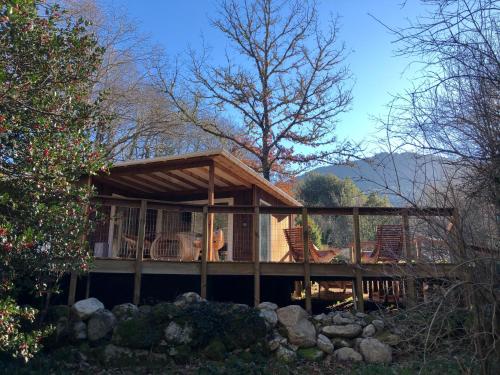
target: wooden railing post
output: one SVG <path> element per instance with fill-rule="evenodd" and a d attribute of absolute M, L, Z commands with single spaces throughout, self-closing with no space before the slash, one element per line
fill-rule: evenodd
<path fill-rule="evenodd" d="M 403 223 L 403 231 L 404 243 L 403 248 L 407 266 L 406 268 L 407 272 L 406 279 L 407 289 L 406 287 L 407 297 L 407 302 L 406 300 L 408 306 L 413 306 L 416 301 L 416 297 L 415 278 L 413 272 L 414 255 L 413 251 L 410 231 L 409 218 L 408 210 L 404 210 L 402 215 Z"/>
<path fill-rule="evenodd" d="M 256 307 L 260 302 L 260 240 L 260 227 L 259 223 L 260 213 L 259 206 L 255 206 L 253 216 L 253 249 L 254 271 L 254 306 Z"/>
<path fill-rule="evenodd" d="M 305 299 L 305 303 L 306 311 L 310 314 L 312 313 L 311 290 L 311 271 L 310 267 L 309 244 L 309 233 L 308 216 L 307 209 L 305 206 L 302 210 L 303 239 L 304 255 L 304 277 Z"/>
<path fill-rule="evenodd" d="M 218 260 L 218 256 L 216 254 L 213 246 L 214 224 L 214 214 L 209 212 L 208 219 L 208 249 L 207 253 L 209 261 L 214 261 Z M 215 165 L 214 163 L 211 163 L 209 167 L 209 173 L 208 196 L 208 206 L 213 206 L 214 204 Z"/>
<path fill-rule="evenodd" d="M 135 273 L 134 277 L 134 281 L 133 304 L 138 305 L 140 301 L 140 296 L 142 276 L 142 267 L 144 252 L 144 245 L 146 225 L 147 204 L 147 200 L 141 200 L 141 204 L 139 214 L 139 223 L 138 234 L 136 250 Z"/>
<path fill-rule="evenodd" d="M 356 206 L 353 210 L 354 239 L 354 252 L 355 274 L 355 293 L 356 309 L 361 312 L 364 312 L 364 302 L 363 285 L 363 281 L 361 265 L 361 246 L 360 231 L 359 210 Z"/>
<path fill-rule="evenodd" d="M 207 257 L 209 249 L 209 243 L 210 239 L 209 232 L 209 220 L 208 205 L 203 208 L 203 240 L 201 258 L 201 267 L 200 274 L 201 278 L 200 293 L 201 297 L 205 299 L 207 298 Z"/>

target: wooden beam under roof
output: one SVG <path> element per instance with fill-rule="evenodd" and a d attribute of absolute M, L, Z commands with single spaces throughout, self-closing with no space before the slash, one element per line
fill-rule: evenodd
<path fill-rule="evenodd" d="M 146 180 L 138 175 L 133 175 L 135 176 L 120 176 L 120 179 L 124 179 L 130 182 L 130 183 L 139 185 L 142 188 L 150 189 L 154 192 L 160 192 L 166 190 L 164 186 L 150 182 L 150 181 Z"/>
<path fill-rule="evenodd" d="M 148 186 L 140 186 L 134 182 L 131 182 L 127 180 L 123 180 L 122 178 L 116 178 L 109 176 L 106 179 L 122 185 L 123 186 L 125 186 L 130 189 L 130 188 L 136 191 L 149 193 L 153 193 L 157 191 L 153 189 L 152 189 Z"/>
<path fill-rule="evenodd" d="M 236 173 L 231 169 L 235 169 L 234 168 L 230 169 L 226 166 L 216 161 L 215 165 L 218 171 L 222 171 L 222 173 L 226 175 L 230 178 L 235 180 L 239 182 L 239 184 L 243 184 L 249 188 L 253 185 L 247 181 L 242 181 L 243 177 L 245 177 L 240 174 Z"/>
<path fill-rule="evenodd" d="M 191 170 L 182 169 L 178 171 L 180 172 L 201 183 L 202 183 L 204 188 L 208 188 L 209 183 L 208 178 L 206 179 L 196 174 Z"/>
<path fill-rule="evenodd" d="M 171 171 L 172 172 L 154 172 L 155 175 L 164 176 L 165 176 L 175 181 L 177 181 L 186 186 L 186 187 L 190 187 L 195 189 L 199 188 L 203 188 L 204 186 L 197 182 L 193 179 L 193 182 L 188 179 L 187 179 L 182 176 L 175 174 Z"/>
<path fill-rule="evenodd" d="M 123 163 L 111 168 L 111 173 L 116 176 L 128 176 L 137 174 L 158 171 L 168 171 L 182 169 L 197 168 L 210 165 L 211 159 L 206 156 L 199 156 L 201 157 L 196 157 L 185 160 L 168 160 L 166 161 L 162 160 L 138 163 L 129 163 L 131 164 Z"/>
<path fill-rule="evenodd" d="M 179 184 L 168 179 L 158 174 L 154 173 L 152 174 L 143 175 L 144 177 L 145 178 L 158 182 L 167 187 L 171 190 L 175 190 L 176 191 L 180 190 L 189 189 L 193 187 L 187 187 L 183 185 Z"/>

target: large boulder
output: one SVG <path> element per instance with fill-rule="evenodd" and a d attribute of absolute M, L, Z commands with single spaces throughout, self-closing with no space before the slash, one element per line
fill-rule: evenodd
<path fill-rule="evenodd" d="M 359 345 L 359 349 L 362 355 L 366 362 L 371 363 L 378 363 L 387 364 L 392 362 L 392 350 L 390 346 L 381 342 L 374 338 L 364 338 Z"/>
<path fill-rule="evenodd" d="M 326 326 L 322 328 L 322 333 L 327 336 L 330 337 L 353 338 L 359 336 L 362 332 L 362 327 L 357 324 L 348 324 L 344 325 L 336 325 Z"/>
<path fill-rule="evenodd" d="M 288 339 L 290 343 L 299 347 L 311 347 L 316 345 L 316 330 L 313 324 L 309 321 L 307 312 L 301 307 L 297 305 L 289 305 L 291 306 L 284 307 L 277 310 L 278 321 L 286 328 Z"/>
<path fill-rule="evenodd" d="M 199 303 L 205 301 L 201 296 L 194 292 L 188 292 L 179 296 L 174 303 L 175 305 L 179 307 L 183 307 L 187 305 L 195 303 Z"/>
<path fill-rule="evenodd" d="M 385 325 L 384 321 L 383 321 L 379 319 L 375 319 L 370 323 L 374 325 L 378 333 L 384 329 Z"/>
<path fill-rule="evenodd" d="M 272 310 L 274 311 L 278 309 L 278 305 L 274 304 L 276 303 L 268 302 L 262 302 L 256 307 L 260 310 Z"/>
<path fill-rule="evenodd" d="M 139 308 L 135 305 L 131 303 L 125 303 L 123 304 L 117 305 L 113 307 L 112 312 L 115 316 L 118 321 L 120 321 L 132 318 L 136 316 L 139 312 Z"/>
<path fill-rule="evenodd" d="M 334 346 L 328 337 L 324 336 L 323 334 L 319 334 L 317 338 L 317 347 L 327 354 L 331 354 L 334 350 Z"/>
<path fill-rule="evenodd" d="M 351 348 L 345 347 L 337 350 L 333 353 L 334 357 L 339 361 L 350 362 L 361 362 L 363 359 L 361 355 L 353 349 Z"/>
<path fill-rule="evenodd" d="M 112 312 L 108 310 L 103 309 L 97 311 L 92 315 L 88 321 L 87 326 L 87 333 L 89 341 L 96 341 L 101 339 L 107 336 L 113 329 L 116 323 L 116 319 Z"/>
<path fill-rule="evenodd" d="M 275 327 L 278 321 L 278 319 L 277 315 L 275 311 L 270 309 L 261 309 L 259 312 L 259 316 L 263 318 L 265 321 L 267 326 L 271 328 Z"/>
<path fill-rule="evenodd" d="M 191 326 L 185 325 L 183 327 L 176 323 L 172 321 L 165 329 L 165 339 L 169 342 L 176 344 L 189 344 L 192 340 L 192 336 L 193 330 Z"/>
<path fill-rule="evenodd" d="M 81 320 L 85 320 L 89 318 L 93 314 L 99 310 L 104 309 L 104 305 L 97 299 L 92 297 L 87 299 L 81 300 L 75 303 L 72 307 L 72 311 L 77 318 Z"/>
<path fill-rule="evenodd" d="M 295 305 L 290 305 L 276 310 L 279 322 L 285 326 L 291 326 L 295 325 L 300 321 L 308 318 L 308 314 L 301 306 Z"/>
<path fill-rule="evenodd" d="M 364 337 L 371 337 L 375 335 L 376 331 L 376 329 L 374 325 L 372 324 L 370 324 L 365 327 L 364 327 L 362 335 Z"/>
<path fill-rule="evenodd" d="M 306 319 L 302 319 L 297 324 L 290 326 L 286 326 L 287 331 L 288 335 L 288 339 L 290 343 L 298 346 L 299 347 L 312 347 L 316 345 L 316 330 L 314 326 L 311 322 Z"/>
<path fill-rule="evenodd" d="M 355 319 L 348 317 L 343 317 L 342 315 L 338 314 L 334 316 L 332 320 L 333 324 L 338 325 L 344 325 L 351 324 L 355 323 Z"/>
<path fill-rule="evenodd" d="M 77 321 L 75 322 L 74 322 L 71 328 L 71 338 L 76 341 L 85 340 L 87 339 L 87 325 L 82 321 Z"/>

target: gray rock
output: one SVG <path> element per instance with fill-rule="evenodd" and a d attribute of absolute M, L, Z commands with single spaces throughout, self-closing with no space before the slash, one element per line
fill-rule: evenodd
<path fill-rule="evenodd" d="M 139 311 L 139 308 L 135 305 L 131 303 L 125 303 L 123 304 L 117 305 L 113 307 L 112 312 L 115 316 L 118 321 L 126 320 L 134 317 L 138 315 Z"/>
<path fill-rule="evenodd" d="M 375 335 L 376 331 L 376 329 L 374 325 L 373 324 L 369 324 L 363 329 L 362 336 L 365 337 L 371 337 Z"/>
<path fill-rule="evenodd" d="M 75 303 L 72 307 L 72 312 L 77 318 L 81 320 L 85 320 L 89 318 L 93 314 L 99 310 L 104 309 L 104 305 L 97 299 L 92 297 L 87 299 L 81 300 Z"/>
<path fill-rule="evenodd" d="M 349 324 L 345 325 L 339 326 L 336 325 L 326 326 L 322 328 L 322 333 L 329 337 L 353 338 L 359 336 L 362 332 L 362 327 L 357 324 Z"/>
<path fill-rule="evenodd" d="M 353 349 L 351 348 L 345 347 L 343 348 L 337 349 L 333 354 L 335 358 L 339 361 L 352 362 L 361 362 L 363 359 L 361 355 Z"/>
<path fill-rule="evenodd" d="M 301 306 L 295 305 L 291 305 L 284 307 L 277 310 L 278 321 L 286 327 L 296 325 L 300 321 L 308 318 L 308 314 Z"/>
<path fill-rule="evenodd" d="M 322 313 L 321 314 L 315 315 L 313 317 L 314 320 L 320 322 L 324 320 L 327 316 L 326 314 Z"/>
<path fill-rule="evenodd" d="M 72 338 L 75 340 L 86 340 L 87 338 L 87 325 L 82 321 L 75 321 L 73 325 L 71 330 Z"/>
<path fill-rule="evenodd" d="M 116 319 L 112 312 L 106 309 L 97 311 L 89 318 L 87 326 L 87 333 L 89 341 L 96 341 L 102 339 L 112 331 L 116 323 Z"/>
<path fill-rule="evenodd" d="M 56 324 L 56 334 L 57 338 L 61 338 L 67 336 L 69 333 L 69 319 L 65 317 L 60 317 Z"/>
<path fill-rule="evenodd" d="M 334 350 L 334 346 L 330 340 L 330 339 L 323 335 L 324 334 L 319 334 L 317 338 L 317 347 L 327 354 L 331 354 Z"/>
<path fill-rule="evenodd" d="M 282 342 L 282 340 L 278 337 L 274 336 L 276 337 L 272 337 L 267 343 L 270 351 L 276 351 L 279 347 Z"/>
<path fill-rule="evenodd" d="M 337 337 L 336 338 L 332 338 L 331 341 L 335 348 L 336 347 L 340 348 L 343 347 L 352 347 L 353 345 L 351 341 L 341 338 Z"/>
<path fill-rule="evenodd" d="M 194 292 L 188 292 L 179 296 L 174 303 L 176 306 L 181 307 L 191 304 L 196 303 L 204 302 L 205 300 L 201 298 L 201 296 Z"/>
<path fill-rule="evenodd" d="M 186 325 L 182 327 L 178 324 L 172 321 L 165 329 L 165 339 L 169 342 L 177 344 L 189 344 L 192 340 L 192 335 L 193 331 L 192 327 Z"/>
<path fill-rule="evenodd" d="M 152 311 L 152 306 L 148 305 L 142 305 L 138 307 L 138 311 L 140 315 L 146 316 L 150 314 Z"/>
<path fill-rule="evenodd" d="M 351 324 L 355 323 L 355 320 L 351 318 L 347 318 L 340 315 L 340 314 L 333 316 L 332 322 L 337 325 L 344 325 Z"/>
<path fill-rule="evenodd" d="M 278 321 L 277 313 L 273 310 L 267 309 L 263 309 L 259 311 L 259 316 L 260 316 L 265 320 L 266 324 L 269 328 L 271 328 L 275 327 Z"/>
<path fill-rule="evenodd" d="M 342 317 L 349 319 L 355 320 L 355 316 L 349 311 L 341 311 L 340 313 Z"/>
<path fill-rule="evenodd" d="M 358 312 L 354 315 L 358 318 L 363 319 L 367 317 L 368 315 L 364 313 L 360 312 Z"/>
<path fill-rule="evenodd" d="M 371 363 L 380 363 L 387 364 L 392 362 L 392 349 L 389 345 L 385 344 L 374 338 L 364 338 L 359 345 L 360 351 L 362 355 L 366 362 Z"/>
<path fill-rule="evenodd" d="M 290 343 L 298 346 L 303 348 L 308 347 L 312 347 L 316 345 L 316 330 L 314 326 L 308 319 L 299 320 L 297 324 L 290 326 L 286 326 L 287 331 L 288 335 L 288 339 Z"/>
<path fill-rule="evenodd" d="M 274 304 L 276 303 L 268 302 L 262 302 L 256 307 L 261 310 L 263 309 L 266 310 L 273 310 L 273 311 L 278 309 L 278 305 Z"/>
<path fill-rule="evenodd" d="M 297 356 L 296 352 L 284 346 L 281 346 L 277 349 L 276 354 L 277 358 L 282 361 L 287 362 L 291 362 L 295 360 Z"/>
<path fill-rule="evenodd" d="M 383 330 L 385 326 L 384 322 L 382 320 L 376 319 L 370 323 L 374 325 L 377 331 L 378 332 Z"/>

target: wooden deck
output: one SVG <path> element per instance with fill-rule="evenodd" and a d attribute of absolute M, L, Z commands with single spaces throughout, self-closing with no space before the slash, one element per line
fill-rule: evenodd
<path fill-rule="evenodd" d="M 451 264 L 363 264 L 359 266 L 354 264 L 310 263 L 310 269 L 311 277 L 317 278 L 344 279 L 356 279 L 356 270 L 361 271 L 362 278 L 401 278 L 410 273 L 418 278 L 443 278 L 454 277 L 455 266 Z M 183 262 L 152 260 L 142 260 L 142 274 L 198 275 L 201 277 L 201 262 Z M 207 262 L 207 276 L 254 276 L 254 262 Z M 304 263 L 290 263 L 260 262 L 260 276 L 284 276 L 304 278 Z M 136 262 L 134 259 L 119 259 L 97 258 L 90 273 L 125 273 L 135 274 L 136 270 L 135 266 Z"/>
<path fill-rule="evenodd" d="M 260 303 L 261 289 L 261 277 L 290 277 L 302 282 L 305 293 L 305 302 L 306 310 L 311 311 L 311 281 L 350 280 L 353 286 L 353 297 L 357 310 L 363 311 L 365 297 L 363 291 L 370 280 L 392 280 L 403 284 L 407 306 L 415 302 L 418 293 L 416 289 L 419 280 L 455 278 L 459 276 L 454 265 L 449 263 L 429 263 L 420 257 L 411 241 L 409 217 L 414 216 L 422 218 L 432 216 L 448 217 L 454 222 L 456 213 L 452 208 L 341 207 L 232 206 L 179 204 L 154 200 L 101 196 L 96 199 L 102 205 L 112 205 L 139 208 L 137 248 L 144 251 L 137 251 L 134 258 L 96 258 L 89 273 L 130 274 L 134 276 L 133 303 L 138 304 L 140 300 L 141 282 L 143 275 L 176 275 L 199 276 L 200 294 L 207 298 L 207 279 L 211 276 L 249 276 L 253 278 L 254 289 L 253 298 L 255 306 Z M 308 223 L 308 215 L 347 215 L 353 218 L 353 244 L 350 263 L 316 263 L 310 260 L 308 244 L 308 226 L 303 226 L 304 258 L 302 262 L 273 262 L 261 261 L 259 253 L 260 234 L 259 217 L 263 214 L 286 215 L 302 215 L 302 223 Z M 151 259 L 144 256 L 146 219 L 147 209 L 161 209 L 173 212 L 200 212 L 203 216 L 203 234 L 201 254 L 201 261 L 180 261 Z M 401 259 L 406 261 L 387 263 L 366 263 L 362 261 L 360 226 L 360 217 L 366 215 L 401 216 L 404 232 L 404 240 Z M 211 252 L 212 242 L 209 237 L 212 227 L 210 218 L 216 213 L 239 214 L 251 215 L 252 226 L 247 245 L 251 255 L 251 261 L 212 261 L 208 256 Z M 68 303 L 74 303 L 77 278 L 73 273 L 70 280 Z"/>

